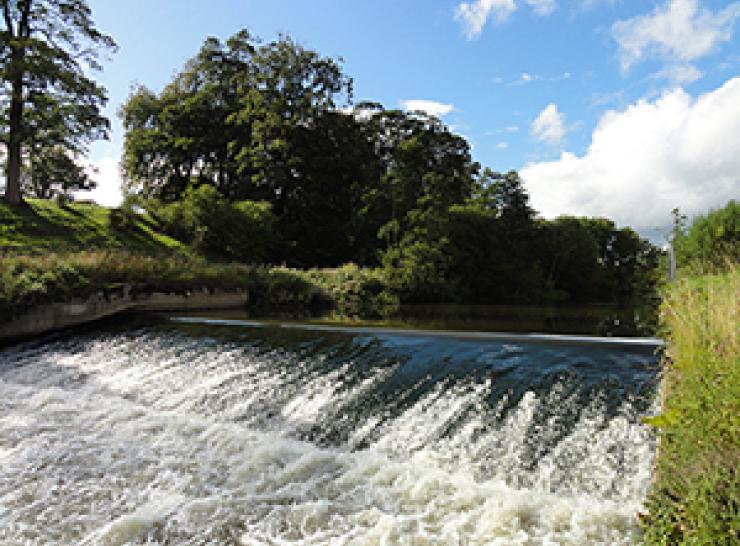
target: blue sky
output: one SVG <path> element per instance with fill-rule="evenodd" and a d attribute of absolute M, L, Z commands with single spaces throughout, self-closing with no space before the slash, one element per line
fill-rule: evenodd
<path fill-rule="evenodd" d="M 224 39 L 244 27 L 267 41 L 282 32 L 324 55 L 344 58 L 345 71 L 355 79 L 355 100 L 376 100 L 389 107 L 422 107 L 435 113 L 472 143 L 475 159 L 495 170 L 521 170 L 536 208 L 548 216 L 566 213 L 605 215 L 649 233 L 664 229 L 675 205 L 692 215 L 740 196 L 740 105 L 740 52 L 740 2 L 709 0 L 378 0 L 374 1 L 284 0 L 216 0 L 206 3 L 193 0 L 90 0 L 97 25 L 116 39 L 120 48 L 98 77 L 110 93 L 109 115 L 113 117 L 135 82 L 159 91 L 210 34 Z M 120 155 L 122 130 L 116 118 L 111 141 L 94 145 L 89 159 L 101 167 L 99 200 L 115 201 L 117 179 L 114 166 Z M 698 148 L 710 156 L 696 157 Z"/>

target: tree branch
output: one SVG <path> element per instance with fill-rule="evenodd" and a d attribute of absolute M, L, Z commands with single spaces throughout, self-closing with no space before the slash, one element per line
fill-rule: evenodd
<path fill-rule="evenodd" d="M 18 30 L 18 37 L 25 38 L 30 38 L 30 17 L 31 7 L 34 0 L 25 0 L 22 5 L 21 12 L 21 17 Z"/>

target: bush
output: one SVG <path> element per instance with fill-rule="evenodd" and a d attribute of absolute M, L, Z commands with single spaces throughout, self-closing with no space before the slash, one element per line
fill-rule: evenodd
<path fill-rule="evenodd" d="M 331 301 L 339 313 L 348 317 L 375 318 L 385 318 L 397 312 L 400 307 L 400 301 L 397 295 L 391 290 L 383 271 L 378 269 L 361 268 L 354 264 L 347 264 L 339 268 L 331 269 L 313 269 L 304 274 L 315 284 L 322 288 L 326 296 L 326 301 Z"/>
<path fill-rule="evenodd" d="M 181 293 L 205 289 L 230 291 L 240 289 L 249 291 L 251 304 L 264 307 L 287 306 L 299 309 L 318 307 L 335 308 L 341 314 L 352 317 L 375 318 L 386 316 L 398 310 L 398 298 L 391 293 L 380 271 L 360 268 L 353 264 L 334 269 L 295 270 L 282 267 L 273 268 L 208 262 L 201 258 L 179 255 L 155 256 L 124 251 L 97 251 L 63 254 L 20 255 L 4 256 L 0 263 L 0 323 L 8 321 L 35 306 L 87 297 L 95 293 L 109 294 L 119 292 L 125 284 L 134 293 L 168 292 Z"/>
<path fill-rule="evenodd" d="M 731 199 L 725 207 L 712 211 L 708 214 L 696 218 L 689 229 L 684 233 L 679 228 L 673 242 L 678 266 L 685 270 L 695 273 L 714 272 L 725 270 L 731 264 L 737 264 L 740 260 L 740 204 Z"/>
<path fill-rule="evenodd" d="M 149 205 L 150 211 L 169 235 L 189 243 L 198 252 L 208 257 L 256 263 L 265 262 L 270 258 L 275 242 L 272 234 L 275 220 L 270 204 L 264 202 L 244 201 L 232 203 L 223 198 L 216 189 L 208 185 L 204 185 L 196 189 L 189 189 L 180 202 L 164 205 L 152 201 Z"/>

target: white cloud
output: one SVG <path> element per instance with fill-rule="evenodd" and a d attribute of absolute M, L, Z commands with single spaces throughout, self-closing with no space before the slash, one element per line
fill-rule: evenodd
<path fill-rule="evenodd" d="M 454 105 L 430 100 L 414 99 L 410 100 L 402 100 L 400 103 L 403 108 L 408 111 L 421 111 L 434 116 L 440 117 L 448 114 L 455 110 Z"/>
<path fill-rule="evenodd" d="M 657 79 L 667 79 L 673 86 L 680 86 L 689 84 L 700 79 L 703 75 L 701 71 L 691 64 L 679 64 L 677 65 L 670 66 L 656 73 L 653 77 Z"/>
<path fill-rule="evenodd" d="M 112 207 L 118 206 L 123 202 L 122 181 L 118 158 L 114 157 L 105 157 L 98 161 L 92 162 L 92 167 L 98 170 L 95 173 L 91 168 L 88 172 L 92 179 L 97 182 L 97 187 L 91 191 L 81 191 L 75 192 L 74 196 L 78 199 L 92 200 L 102 205 Z"/>
<path fill-rule="evenodd" d="M 507 84 L 508 87 L 511 87 L 524 85 L 540 79 L 540 76 L 531 74 L 526 72 L 523 72 L 518 79 L 514 80 Z"/>
<path fill-rule="evenodd" d="M 622 69 L 626 71 L 634 64 L 648 57 L 657 57 L 665 60 L 686 62 L 700 58 L 711 52 L 721 43 L 731 39 L 734 22 L 740 15 L 740 2 L 733 2 L 723 9 L 715 12 L 700 7 L 698 0 L 668 0 L 664 5 L 656 7 L 653 13 L 617 22 L 612 26 L 612 33 L 619 45 L 619 55 Z"/>
<path fill-rule="evenodd" d="M 508 142 L 502 141 L 503 142 L 499 142 L 496 146 L 497 149 L 504 150 L 508 148 L 509 146 Z"/>
<path fill-rule="evenodd" d="M 681 89 L 674 90 L 653 101 L 641 101 L 620 112 L 610 111 L 603 115 L 592 135 L 592 141 L 585 155 L 581 157 L 564 152 L 559 160 L 526 165 L 521 172 L 531 196 L 533 206 L 547 217 L 568 214 L 610 217 L 622 225 L 629 225 L 644 231 L 670 225 L 670 210 L 677 206 L 688 216 L 703 213 L 740 195 L 740 141 L 736 138 L 740 131 L 740 77 L 728 81 L 721 87 L 694 99 Z"/>
<path fill-rule="evenodd" d="M 546 16 L 550 14 L 556 10 L 557 6 L 557 0 L 526 0 L 536 14 L 542 16 Z"/>
<path fill-rule="evenodd" d="M 481 33 L 488 19 L 493 15 L 500 22 L 505 21 L 511 13 L 516 10 L 516 5 L 514 0 L 478 0 L 473 3 L 460 3 L 456 9 L 455 14 L 455 20 L 461 23 L 466 37 L 470 40 L 477 38 Z"/>
<path fill-rule="evenodd" d="M 555 104 L 551 103 L 543 109 L 532 123 L 531 128 L 533 136 L 539 140 L 553 144 L 558 144 L 562 139 L 566 133 L 565 124 L 565 115 L 560 112 Z"/>

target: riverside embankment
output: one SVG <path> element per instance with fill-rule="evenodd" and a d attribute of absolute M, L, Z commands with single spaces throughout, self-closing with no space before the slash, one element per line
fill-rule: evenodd
<path fill-rule="evenodd" d="M 303 270 L 208 262 L 198 257 L 177 254 L 155 255 L 119 250 L 94 251 L 0 256 L 0 338 L 31 335 L 92 321 L 126 310 L 142 310 L 146 311 L 243 308 L 258 309 L 266 307 L 311 308 L 334 308 L 347 316 L 380 317 L 394 311 L 399 305 L 397 297 L 388 290 L 379 271 L 350 264 L 339 268 Z"/>
<path fill-rule="evenodd" d="M 740 297 L 740 272 L 736 269 L 724 274 L 681 279 L 668 289 L 662 308 L 662 334 L 668 343 L 663 364 L 662 406 L 660 416 L 646 420 L 658 429 L 660 446 L 645 524 L 645 543 L 649 545 L 688 545 L 725 546 L 736 545 L 740 539 L 740 372 L 740 347 L 738 340 Z"/>

